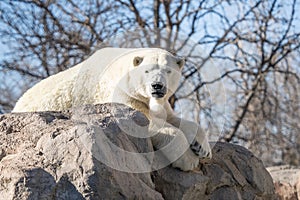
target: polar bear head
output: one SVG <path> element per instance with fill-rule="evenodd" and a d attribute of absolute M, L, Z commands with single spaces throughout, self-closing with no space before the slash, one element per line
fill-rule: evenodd
<path fill-rule="evenodd" d="M 184 64 L 184 59 L 175 56 L 169 52 L 162 49 L 153 48 L 149 49 L 144 49 L 135 51 L 130 53 L 126 55 L 130 60 L 130 66 L 129 71 L 126 77 L 126 82 L 121 83 L 122 87 L 126 87 L 124 90 L 132 97 L 139 100 L 143 100 L 147 101 L 151 98 L 162 99 L 167 99 L 175 92 L 178 87 L 181 76 L 181 71 Z"/>

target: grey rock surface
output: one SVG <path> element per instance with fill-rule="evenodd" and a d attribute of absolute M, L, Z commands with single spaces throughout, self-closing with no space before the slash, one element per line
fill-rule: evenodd
<path fill-rule="evenodd" d="M 198 169 L 190 172 L 184 172 L 174 168 L 168 167 L 155 171 L 150 170 L 153 162 L 162 158 L 156 159 L 151 152 L 154 152 L 150 138 L 135 137 L 142 132 L 147 131 L 148 120 L 140 113 L 120 104 L 104 104 L 95 106 L 91 105 L 79 107 L 69 111 L 60 112 L 17 113 L 0 115 L 0 199 L 73 199 L 201 199 L 276 199 L 271 177 L 264 167 L 261 161 L 243 147 L 225 143 L 214 144 L 212 160 L 203 160 Z"/>

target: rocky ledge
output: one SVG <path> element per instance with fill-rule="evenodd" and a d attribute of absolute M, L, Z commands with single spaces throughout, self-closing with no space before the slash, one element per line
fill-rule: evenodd
<path fill-rule="evenodd" d="M 136 136 L 147 130 L 148 120 L 140 113 L 120 104 L 103 104 L 94 106 L 88 105 L 64 112 L 52 112 L 18 113 L 0 115 L 0 189 L 1 199 L 73 199 L 171 199 L 216 199 L 220 200 L 237 199 L 276 199 L 272 179 L 260 160 L 243 147 L 226 143 L 218 143 L 214 144 L 212 160 L 202 162 L 198 169 L 191 172 L 184 172 L 168 166 L 154 171 L 151 168 L 151 159 L 149 155 L 154 152 L 149 138 Z M 133 123 L 139 128 L 134 128 Z"/>

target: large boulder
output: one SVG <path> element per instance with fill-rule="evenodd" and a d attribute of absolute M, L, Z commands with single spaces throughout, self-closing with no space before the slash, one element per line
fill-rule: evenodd
<path fill-rule="evenodd" d="M 104 104 L 95 106 L 91 105 L 84 106 L 65 112 L 53 112 L 19 113 L 0 115 L 0 199 L 116 199 L 227 199 L 275 199 L 274 188 L 271 177 L 264 167 L 261 161 L 243 147 L 226 143 L 220 143 L 214 144 L 212 160 L 202 162 L 198 169 L 191 172 L 184 172 L 168 166 L 154 171 L 155 162 L 159 162 L 164 159 L 162 155 L 154 155 L 151 140 L 146 137 L 137 137 L 138 135 L 147 131 L 148 120 L 142 114 L 123 105 L 117 104 Z"/>

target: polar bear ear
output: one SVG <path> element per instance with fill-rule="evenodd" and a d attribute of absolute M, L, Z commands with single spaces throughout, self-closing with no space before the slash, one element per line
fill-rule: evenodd
<path fill-rule="evenodd" d="M 180 69 L 184 66 L 185 62 L 185 58 L 179 57 L 179 59 L 178 57 L 176 62 Z"/>
<path fill-rule="evenodd" d="M 141 64 L 143 60 L 143 57 L 136 56 L 133 61 L 133 64 L 135 67 Z"/>

